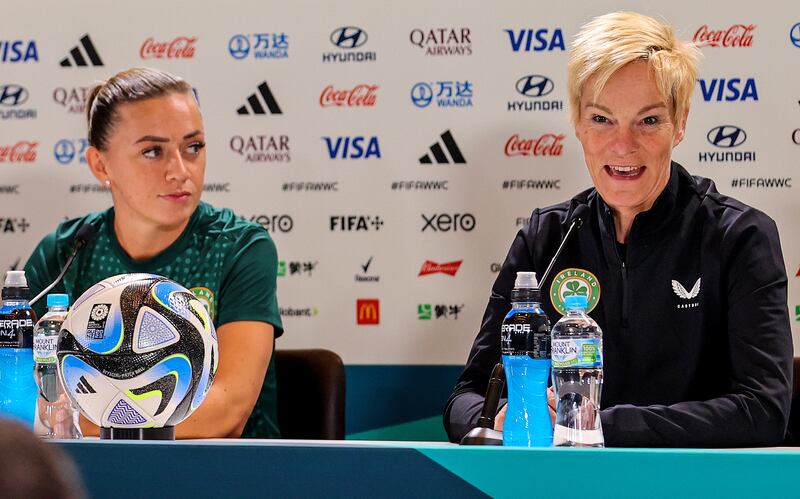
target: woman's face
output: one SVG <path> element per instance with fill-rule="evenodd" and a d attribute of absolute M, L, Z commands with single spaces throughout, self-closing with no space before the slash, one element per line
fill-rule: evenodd
<path fill-rule="evenodd" d="M 102 181 L 110 181 L 116 215 L 119 219 L 164 230 L 182 228 L 196 208 L 202 192 L 205 164 L 205 142 L 202 118 L 193 95 L 185 93 L 173 93 L 165 96 L 121 105 L 117 108 L 117 115 L 105 151 L 98 151 L 103 167 L 100 171 L 93 167 L 96 176 Z M 100 178 L 104 172 L 107 178 Z"/>
<path fill-rule="evenodd" d="M 650 209 L 669 180 L 672 149 L 682 140 L 685 128 L 686 114 L 680 119 L 678 128 L 673 124 L 668 105 L 659 93 L 648 65 L 644 62 L 635 62 L 624 67 L 613 74 L 599 95 L 593 95 L 594 77 L 587 80 L 580 105 L 580 118 L 576 128 L 576 135 L 583 147 L 585 160 L 594 185 L 606 203 L 616 211 L 644 211 Z"/>

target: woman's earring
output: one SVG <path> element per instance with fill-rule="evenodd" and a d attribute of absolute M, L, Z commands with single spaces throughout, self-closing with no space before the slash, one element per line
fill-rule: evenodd
<path fill-rule="evenodd" d="M 111 181 L 107 179 L 104 182 L 105 186 L 108 188 L 112 187 L 111 186 Z"/>

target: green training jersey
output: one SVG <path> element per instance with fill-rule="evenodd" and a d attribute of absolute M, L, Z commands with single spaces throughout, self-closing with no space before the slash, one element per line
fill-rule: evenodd
<path fill-rule="evenodd" d="M 145 261 L 133 261 L 120 246 L 114 230 L 114 208 L 63 222 L 39 243 L 24 268 L 32 296 L 36 295 L 57 277 L 72 250 L 75 235 L 81 226 L 88 223 L 95 227 L 97 236 L 81 250 L 62 281 L 50 293 L 68 293 L 72 302 L 94 284 L 112 275 L 144 272 L 168 277 L 192 291 L 208 307 L 216 328 L 234 321 L 259 321 L 272 324 L 276 339 L 283 332 L 276 296 L 277 255 L 274 243 L 265 229 L 259 225 L 237 217 L 228 209 L 218 209 L 201 201 L 180 237 L 161 253 Z M 276 405 L 276 382 L 273 356 L 254 410 L 245 427 L 243 437 L 279 438 Z M 34 306 L 39 317 L 45 312 L 45 299 Z"/>

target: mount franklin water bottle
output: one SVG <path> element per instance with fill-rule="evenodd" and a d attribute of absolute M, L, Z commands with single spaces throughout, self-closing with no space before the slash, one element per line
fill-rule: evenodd
<path fill-rule="evenodd" d="M 36 323 L 34 331 L 34 342 L 35 378 L 40 391 L 37 406 L 37 419 L 34 425 L 34 431 L 41 437 L 47 439 L 73 439 L 82 437 L 79 422 L 79 412 L 65 392 L 57 371 L 57 345 L 62 324 L 66 317 L 70 298 L 65 294 L 48 294 L 47 299 L 48 312 Z"/>
<path fill-rule="evenodd" d="M 551 369 L 550 346 L 550 322 L 540 305 L 541 299 L 535 272 L 518 272 L 511 296 L 512 308 L 505 317 L 501 327 L 501 348 L 508 392 L 508 400 L 503 431 L 503 446 L 543 447 L 552 446 L 553 430 L 547 402 L 547 387 Z"/>
<path fill-rule="evenodd" d="M 604 447 L 604 441 L 600 418 L 600 402 L 603 378 L 602 331 L 595 321 L 586 314 L 587 296 L 574 295 L 565 297 L 565 307 L 568 313 L 552 327 L 552 352 L 553 384 L 557 403 L 554 436 L 554 446 Z"/>

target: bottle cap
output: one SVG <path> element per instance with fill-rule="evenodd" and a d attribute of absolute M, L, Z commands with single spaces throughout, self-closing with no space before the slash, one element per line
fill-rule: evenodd
<path fill-rule="evenodd" d="M 514 287 L 518 289 L 534 289 L 538 288 L 538 284 L 536 276 L 536 272 L 519 271 L 517 274 Z"/>
<path fill-rule="evenodd" d="M 9 270 L 6 274 L 4 286 L 7 287 L 27 287 L 27 282 L 24 270 Z"/>
<path fill-rule="evenodd" d="M 47 308 L 54 307 L 62 307 L 66 308 L 69 304 L 69 295 L 65 294 L 47 294 Z"/>
<path fill-rule="evenodd" d="M 564 305 L 567 310 L 574 309 L 578 309 L 585 310 L 588 305 L 588 300 L 587 296 L 583 295 L 572 295 L 564 298 Z"/>
<path fill-rule="evenodd" d="M 9 270 L 11 271 L 7 271 L 4 286 L 2 290 L 2 300 L 28 300 L 30 297 L 26 279 L 24 271 Z"/>
<path fill-rule="evenodd" d="M 511 302 L 539 302 L 541 301 L 539 288 L 535 272 L 519 271 L 517 274 L 514 287 L 511 293 Z"/>

